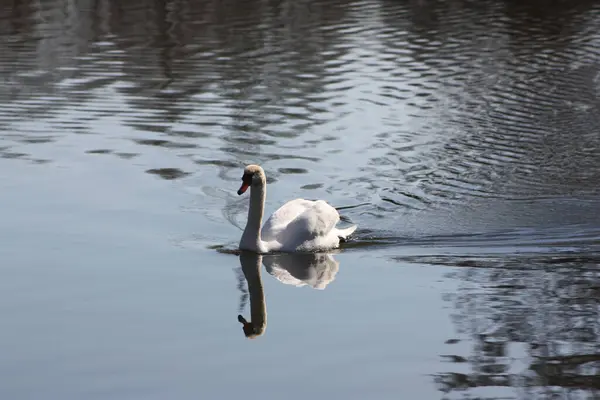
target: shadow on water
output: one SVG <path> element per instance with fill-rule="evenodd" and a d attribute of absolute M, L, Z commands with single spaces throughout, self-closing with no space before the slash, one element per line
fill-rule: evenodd
<path fill-rule="evenodd" d="M 434 375 L 434 382 L 445 395 L 461 395 L 470 398 L 484 389 L 516 388 L 519 396 L 507 398 L 544 399 L 551 395 L 575 398 L 581 393 L 595 393 L 600 390 L 600 289 L 600 251 L 595 251 L 554 254 L 549 252 L 476 255 L 444 255 L 412 258 L 404 257 L 401 262 L 450 268 L 446 277 L 461 282 L 457 290 L 443 294 L 444 300 L 452 305 L 451 317 L 461 339 L 449 338 L 446 343 L 448 350 L 440 356 L 446 371 Z M 244 308 L 249 292 L 251 315 L 251 322 L 240 315 L 238 319 L 243 325 L 244 334 L 251 339 L 264 334 L 267 322 L 265 297 L 261 277 L 261 264 L 265 265 L 268 272 L 281 282 L 297 286 L 306 285 L 321 289 L 334 278 L 339 266 L 330 254 L 279 254 L 263 256 L 243 251 L 239 256 L 242 272 L 238 286 L 242 292 L 240 313 Z M 485 398 L 501 399 L 506 397 L 490 396 Z M 247 292 L 243 282 L 244 276 L 247 283 Z M 465 365 L 469 366 L 470 372 L 465 372 Z"/>
<path fill-rule="evenodd" d="M 237 273 L 239 280 L 238 287 L 242 293 L 239 309 L 242 313 L 249 296 L 251 315 L 251 320 L 247 321 L 242 315 L 238 315 L 238 321 L 242 323 L 245 336 L 252 339 L 264 334 L 267 324 L 267 317 L 266 304 L 261 274 L 261 267 L 264 263 L 267 272 L 281 283 L 298 287 L 307 286 L 320 290 L 324 289 L 334 280 L 339 268 L 339 264 L 331 254 L 321 253 L 284 254 L 261 255 L 253 252 L 241 251 L 239 257 L 242 274 Z M 243 282 L 244 277 L 247 284 L 247 291 Z"/>
<path fill-rule="evenodd" d="M 463 395 L 467 398 L 485 388 L 494 389 L 496 393 L 503 387 L 517 388 L 518 396 L 508 398 L 545 399 L 548 395 L 577 397 L 579 391 L 594 393 L 600 389 L 600 321 L 600 251 L 585 253 L 581 252 L 561 255 L 544 253 L 532 254 L 461 256 L 454 255 L 412 259 L 406 258 L 401 261 L 449 267 L 447 277 L 461 282 L 457 291 L 444 293 L 444 300 L 452 304 L 453 311 L 451 317 L 461 339 L 449 338 L 446 343 L 448 351 L 440 356 L 448 372 L 435 374 L 434 380 L 439 390 L 448 395 Z M 240 312 L 244 307 L 249 292 L 252 319 L 249 323 L 241 314 L 238 318 L 243 325 L 245 336 L 253 338 L 264 334 L 266 327 L 266 305 L 260 272 L 262 260 L 268 272 L 282 282 L 297 285 L 297 281 L 312 282 L 314 276 L 326 277 L 324 282 L 334 277 L 339 265 L 329 254 L 283 254 L 263 256 L 243 251 L 240 255 L 241 270 L 247 282 L 248 292 L 241 281 L 238 288 L 243 291 Z M 467 342 L 469 346 L 455 349 L 462 342 Z M 470 366 L 471 372 L 464 372 L 464 365 Z M 316 289 L 320 286 L 308 283 Z"/>
<path fill-rule="evenodd" d="M 437 374 L 434 380 L 440 390 L 448 395 L 469 397 L 486 389 L 494 389 L 494 394 L 507 387 L 517 388 L 517 396 L 508 398 L 533 399 L 562 398 L 577 399 L 597 398 L 600 392 L 600 252 L 558 256 L 539 254 L 456 259 L 444 258 L 429 261 L 434 264 L 461 267 L 452 269 L 448 276 L 460 282 L 458 290 L 444 295 L 453 308 L 452 317 L 459 334 L 470 344 L 457 350 L 459 340 L 448 340 L 448 353 L 443 356 L 448 372 Z"/>

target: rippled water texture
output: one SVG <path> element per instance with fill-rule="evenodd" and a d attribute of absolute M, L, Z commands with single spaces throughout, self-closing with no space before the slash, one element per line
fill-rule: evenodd
<path fill-rule="evenodd" d="M 5 321 L 0 337 L 0 398 L 230 398 L 248 395 L 245 388 L 277 398 L 312 396 L 358 398 L 477 398 L 496 399 L 595 398 L 600 395 L 600 101 L 600 6 L 593 1 L 394 1 L 390 0 L 202 1 L 0 1 L 0 274 L 0 311 Z M 267 214 L 292 197 L 323 198 L 340 209 L 344 221 L 360 225 L 356 235 L 338 254 L 257 257 L 232 255 L 246 220 L 248 198 L 235 195 L 244 164 L 261 163 L 268 176 Z"/>

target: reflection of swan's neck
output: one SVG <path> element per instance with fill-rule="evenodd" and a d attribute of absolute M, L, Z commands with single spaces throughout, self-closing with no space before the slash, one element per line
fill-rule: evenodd
<path fill-rule="evenodd" d="M 252 185 L 250 191 L 250 206 L 249 206 L 247 223 L 240 242 L 240 248 L 258 252 L 262 252 L 261 229 L 266 193 L 266 182 L 261 185 Z"/>
<path fill-rule="evenodd" d="M 249 338 L 254 338 L 263 334 L 266 328 L 267 322 L 266 305 L 262 281 L 260 271 L 262 260 L 261 256 L 254 255 L 255 261 L 250 263 L 243 262 L 242 268 L 248 284 L 248 289 L 250 297 L 251 321 L 246 321 L 243 316 L 238 315 L 238 321 L 242 323 L 245 335 Z"/>

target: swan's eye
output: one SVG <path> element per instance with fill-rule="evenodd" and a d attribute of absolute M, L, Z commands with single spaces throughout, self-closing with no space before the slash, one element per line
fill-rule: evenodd
<path fill-rule="evenodd" d="M 251 174 L 244 174 L 242 178 L 243 183 L 250 185 L 252 182 L 253 175 Z"/>

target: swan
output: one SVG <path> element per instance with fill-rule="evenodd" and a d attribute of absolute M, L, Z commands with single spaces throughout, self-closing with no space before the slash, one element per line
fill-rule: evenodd
<path fill-rule="evenodd" d="M 250 203 L 247 222 L 239 244 L 240 250 L 247 250 L 259 253 L 266 253 L 274 251 L 288 252 L 317 251 L 333 249 L 339 247 L 340 241 L 345 239 L 357 229 L 356 225 L 341 229 L 336 227 L 340 219 L 338 211 L 326 202 L 322 200 L 311 201 L 299 198 L 286 203 L 272 214 L 261 229 L 266 195 L 266 178 L 263 168 L 258 165 L 247 165 L 244 170 L 241 186 L 237 192 L 240 196 L 250 187 Z"/>

